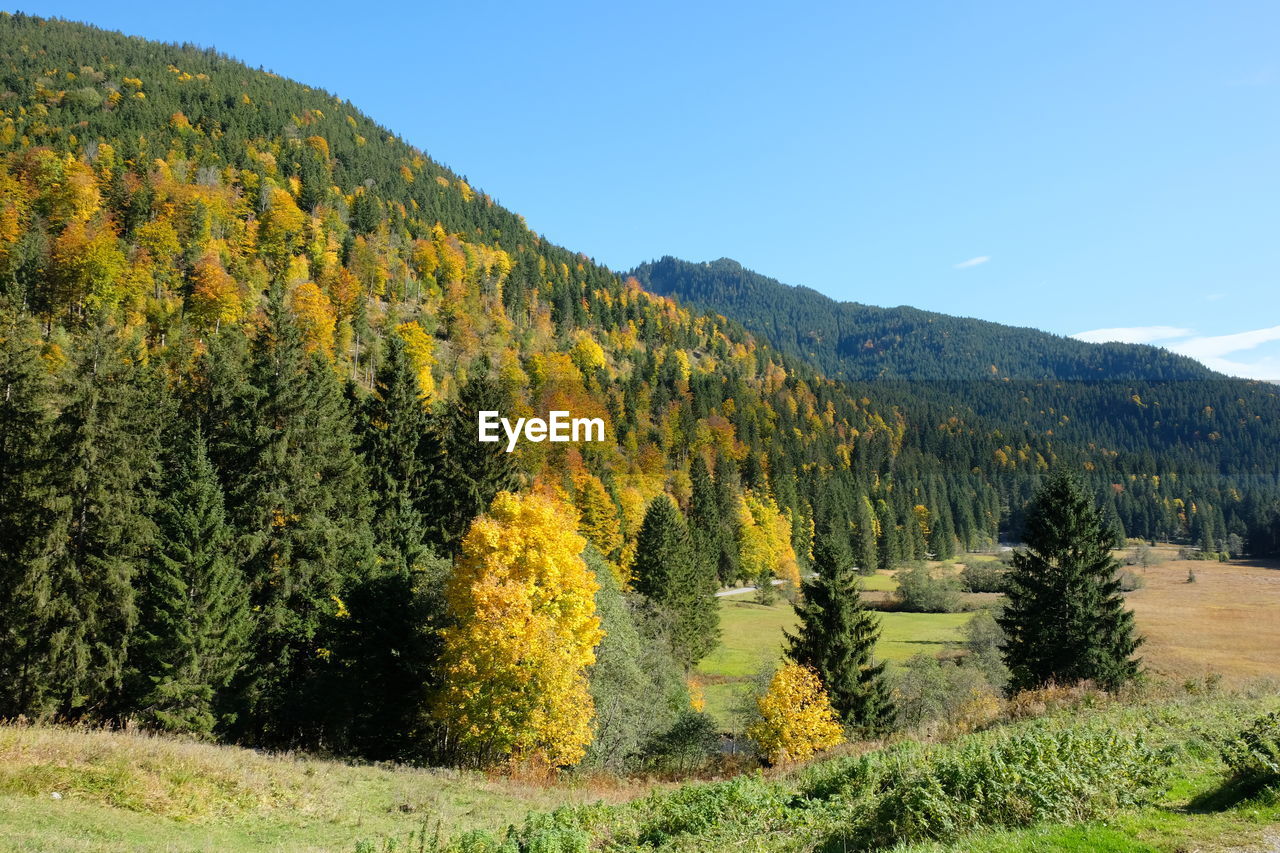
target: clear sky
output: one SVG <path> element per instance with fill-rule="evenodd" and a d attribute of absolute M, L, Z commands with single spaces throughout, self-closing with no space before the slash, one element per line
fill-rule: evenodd
<path fill-rule="evenodd" d="M 26 2 L 22 11 L 68 18 L 157 39 L 212 45 L 249 64 L 334 91 L 526 217 L 535 231 L 620 270 L 666 254 L 700 261 L 726 256 L 787 283 L 806 284 L 834 297 L 881 305 L 905 304 L 1071 334 L 1153 342 L 1186 352 L 1228 372 L 1280 379 L 1280 4 L 1273 2 L 908 2 L 386 3 L 68 3 Z"/>

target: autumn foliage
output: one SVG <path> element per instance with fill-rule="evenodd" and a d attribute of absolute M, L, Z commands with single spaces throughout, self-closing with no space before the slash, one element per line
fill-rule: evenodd
<path fill-rule="evenodd" d="M 466 536 L 445 593 L 447 610 L 453 624 L 442 632 L 444 647 L 441 665 L 445 686 L 436 700 L 435 711 L 464 752 L 484 764 L 538 762 L 560 767 L 578 763 L 591 740 L 593 708 L 585 670 L 595 659 L 594 649 L 603 636 L 593 602 L 598 585 L 580 555 L 586 542 L 573 531 L 572 509 L 541 495 L 516 495 L 505 491 L 496 497 L 488 514 L 477 519 Z"/>
<path fill-rule="evenodd" d="M 835 713 L 816 673 L 810 668 L 793 663 L 782 666 L 774 676 L 766 693 L 757 700 L 760 719 L 748 729 L 748 734 L 772 764 L 783 764 L 805 761 L 817 752 L 844 742 L 844 735 Z"/>

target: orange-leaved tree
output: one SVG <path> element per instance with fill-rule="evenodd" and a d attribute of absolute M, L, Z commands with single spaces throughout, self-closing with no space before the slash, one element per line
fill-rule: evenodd
<path fill-rule="evenodd" d="M 581 556 L 586 541 L 576 533 L 572 508 L 543 495 L 502 492 L 496 496 L 487 514 L 476 519 L 465 537 L 445 597 L 450 626 L 442 630 L 441 689 L 436 697 L 435 712 L 468 760 L 483 765 L 534 761 L 557 767 L 577 764 L 590 741 L 594 709 L 585 671 L 595 660 L 594 649 L 603 636 L 595 609 L 596 581 Z"/>
<path fill-rule="evenodd" d="M 746 731 L 773 765 L 805 761 L 817 752 L 843 742 L 844 734 L 829 700 L 816 673 L 807 666 L 791 663 L 783 666 L 776 672 L 766 693 L 756 700 L 761 717 Z"/>

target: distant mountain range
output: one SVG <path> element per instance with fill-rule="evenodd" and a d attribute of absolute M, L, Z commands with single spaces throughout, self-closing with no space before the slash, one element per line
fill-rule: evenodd
<path fill-rule="evenodd" d="M 736 320 L 786 353 L 815 364 L 832 378 L 852 379 L 970 380 L 983 377 L 1024 380 L 1200 380 L 1225 378 L 1192 359 L 1152 346 L 1114 343 L 1092 344 L 1030 328 L 1021 328 L 905 307 L 886 308 L 852 302 L 838 302 L 810 288 L 786 285 L 725 258 L 701 264 L 668 257 L 637 267 L 632 274 L 650 291 Z"/>

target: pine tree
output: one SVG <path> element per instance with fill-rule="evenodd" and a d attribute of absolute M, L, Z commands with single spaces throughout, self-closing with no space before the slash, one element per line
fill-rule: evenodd
<path fill-rule="evenodd" d="M 480 411 L 507 411 L 505 396 L 498 384 L 486 376 L 472 378 L 460 390 L 458 396 L 438 418 L 429 440 L 436 473 L 421 515 L 432 523 L 427 539 L 445 554 L 454 555 L 472 520 L 484 512 L 498 493 L 514 489 L 519 481 L 518 470 L 502 442 L 482 443 L 477 440 L 477 418 Z"/>
<path fill-rule="evenodd" d="M 346 609 L 341 598 L 347 587 L 368 576 L 374 559 L 368 526 L 367 477 L 356 451 L 348 410 L 331 367 L 320 355 L 307 359 L 297 328 L 276 291 L 268 304 L 267 323 L 252 343 L 247 381 L 238 384 L 221 456 L 234 468 L 221 472 L 226 484 L 228 513 L 238 534 L 237 551 L 256 617 L 250 660 L 237 680 L 240 712 L 235 731 L 251 742 L 291 745 L 314 740 L 331 699 L 317 691 L 329 676 L 326 635 Z"/>
<path fill-rule="evenodd" d="M 874 662 L 874 651 L 881 632 L 879 620 L 862 602 L 857 575 L 850 556 L 840 538 L 827 531 L 817 537 L 814 546 L 815 577 L 803 583 L 803 598 L 794 606 L 801 622 L 795 634 L 787 633 L 789 658 L 810 668 L 818 674 L 834 707 L 845 725 L 869 734 L 885 731 L 892 725 L 895 713 L 884 673 L 884 664 Z"/>
<path fill-rule="evenodd" d="M 709 561 L 716 571 L 721 542 L 721 521 L 715 486 L 701 454 L 695 454 L 690 466 L 691 497 L 689 503 L 689 528 L 695 551 L 699 558 Z"/>
<path fill-rule="evenodd" d="M 1126 609 L 1117 576 L 1118 562 L 1111 556 L 1112 532 L 1108 521 L 1076 478 L 1065 472 L 1050 479 L 1037 494 L 1028 515 L 1024 536 L 1026 548 L 1016 551 L 1007 584 L 1009 603 L 998 621 L 1008 637 L 1002 649 L 1016 690 L 1036 687 L 1051 682 L 1069 684 L 1088 679 L 1110 690 L 1137 676 L 1140 663 L 1132 656 L 1141 640 L 1134 635 L 1133 614 Z"/>
<path fill-rule="evenodd" d="M 371 529 L 379 556 L 391 570 L 407 574 L 423 554 L 424 524 L 419 510 L 425 499 L 430 475 L 423 447 L 427 432 L 427 416 L 420 399 L 420 389 L 401 336 L 391 333 L 388 337 L 383 364 L 376 376 L 373 391 L 363 405 L 361 450 L 369 477 L 372 508 Z"/>
<path fill-rule="evenodd" d="M 853 513 L 855 526 L 854 535 L 854 559 L 859 573 L 867 575 L 874 574 L 879 564 L 876 543 L 877 538 L 875 517 L 870 503 L 866 495 L 858 495 L 855 500 Z"/>
<path fill-rule="evenodd" d="M 714 572 L 693 554 L 687 529 L 678 509 L 668 496 L 661 495 L 650 503 L 638 534 L 633 572 L 635 589 L 656 605 L 667 621 L 674 655 L 687 668 L 693 666 L 715 647 L 719 637 L 719 613 L 715 597 L 716 583 Z"/>
<path fill-rule="evenodd" d="M 49 693 L 56 686 L 47 678 L 51 579 L 51 559 L 55 545 L 64 535 L 66 517 L 57 510 L 59 497 L 51 448 L 53 417 L 53 390 L 40 356 L 38 329 L 32 320 L 21 317 L 6 317 L 0 331 L 0 717 L 36 716 L 46 710 Z"/>
<path fill-rule="evenodd" d="M 120 710 L 126 663 L 137 616 L 134 583 L 154 536 L 152 510 L 158 478 L 159 434 L 167 403 L 156 376 L 139 365 L 112 328 L 101 324 L 92 327 L 77 356 L 66 392 L 67 402 L 55 425 L 54 445 L 59 459 L 60 486 L 63 490 L 65 541 L 54 554 L 50 570 L 49 662 L 46 676 L 56 692 L 53 709 L 65 718 L 106 717 Z"/>
<path fill-rule="evenodd" d="M 159 727 L 173 731 L 209 734 L 218 722 L 217 699 L 245 657 L 251 626 L 246 586 L 231 554 L 232 533 L 226 522 L 222 490 L 208 458 L 203 434 L 198 430 L 174 455 L 156 515 L 158 535 L 140 595 L 140 617 L 135 672 L 138 708 Z"/>

